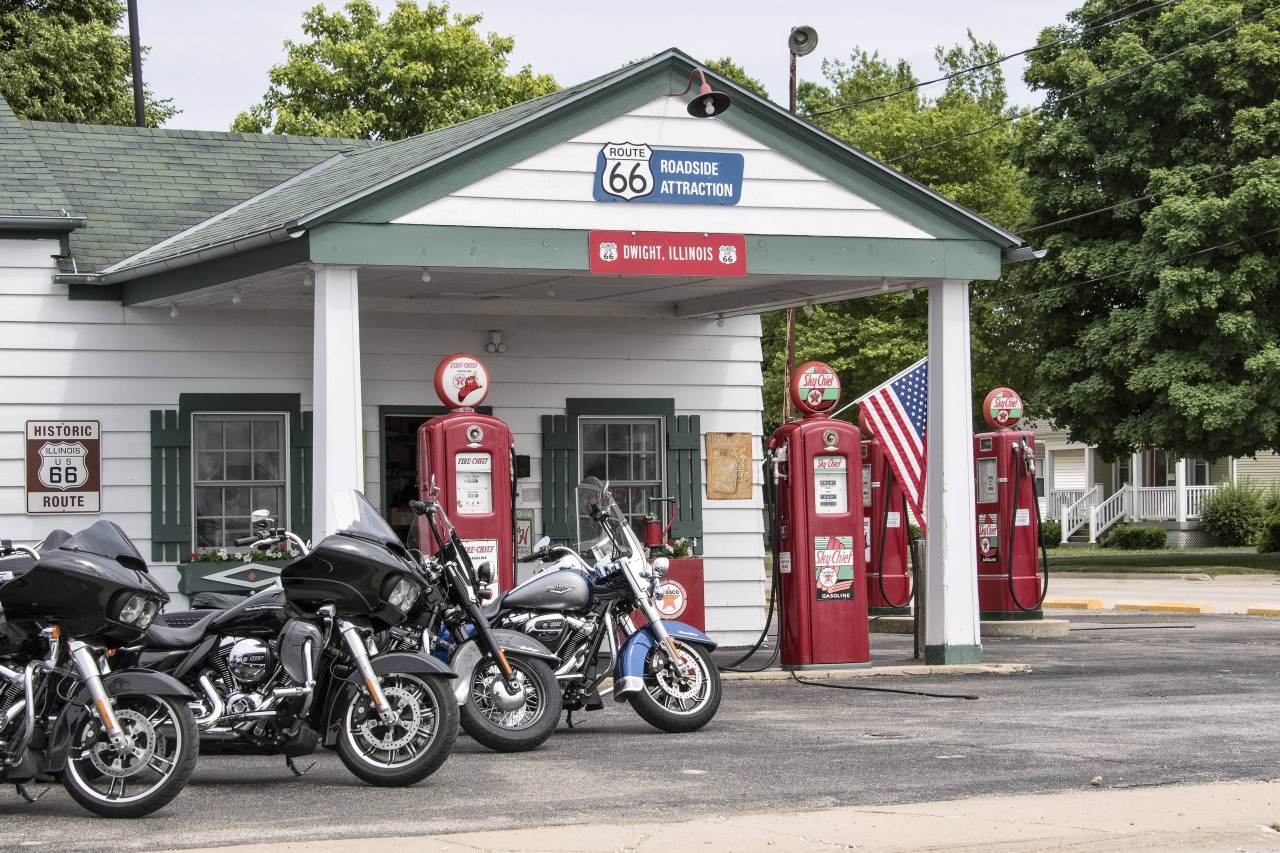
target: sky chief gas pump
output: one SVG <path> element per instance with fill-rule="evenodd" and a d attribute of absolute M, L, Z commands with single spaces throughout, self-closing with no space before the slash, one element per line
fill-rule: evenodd
<path fill-rule="evenodd" d="M 996 431 L 974 435 L 978 564 L 978 591 L 980 618 L 984 620 L 1018 620 L 1043 618 L 1041 606 L 1047 593 L 1047 555 L 1041 542 L 1039 506 L 1035 488 L 1035 446 L 1033 432 L 1014 429 L 1022 415 L 1022 401 L 1015 391 L 998 387 L 984 401 L 984 418 Z M 1038 559 L 1045 568 L 1043 582 L 1038 573 Z"/>
<path fill-rule="evenodd" d="M 514 507 L 514 440 L 508 426 L 497 418 L 474 411 L 486 397 L 490 385 L 487 371 L 479 360 L 462 352 L 444 358 L 435 373 L 435 391 L 451 412 L 423 423 L 418 432 L 418 484 L 420 499 L 427 500 L 433 483 L 440 490 L 437 498 L 464 543 L 474 566 L 490 560 L 494 569 L 495 595 L 513 588 L 515 576 Z M 434 550 L 434 540 L 423 517 L 419 517 L 416 541 L 423 550 Z"/>
<path fill-rule="evenodd" d="M 790 397 L 805 417 L 780 427 L 769 440 L 767 490 L 776 484 L 774 507 L 775 570 L 780 580 L 781 666 L 789 670 L 869 663 L 869 638 L 865 572 L 860 431 L 854 425 L 825 416 L 838 402 L 840 388 L 837 374 L 825 364 L 811 361 L 797 368 L 790 380 Z"/>
<path fill-rule="evenodd" d="M 909 524 L 905 494 L 893 471 L 889 458 L 881 441 L 873 435 L 865 419 L 860 417 L 859 424 L 864 438 L 861 443 L 863 515 L 865 544 L 866 582 L 869 615 L 876 616 L 907 614 L 914 593 L 908 567 L 910 547 Z"/>

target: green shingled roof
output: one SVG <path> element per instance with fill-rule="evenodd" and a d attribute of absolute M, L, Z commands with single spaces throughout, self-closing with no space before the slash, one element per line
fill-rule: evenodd
<path fill-rule="evenodd" d="M 366 149 L 376 144 L 360 140 L 70 124 L 16 120 L 6 104 L 0 108 L 0 213 L 58 214 L 60 209 L 88 218 L 88 227 L 72 234 L 71 248 L 80 272 L 98 270 L 209 218 L 286 180 L 343 151 Z"/>
<path fill-rule="evenodd" d="M 226 215 L 198 225 L 176 239 L 138 254 L 114 268 L 120 270 L 177 256 L 202 248 L 281 227 L 363 193 L 378 185 L 405 175 L 433 160 L 472 142 L 489 136 L 527 117 L 547 109 L 593 86 L 598 81 L 589 81 L 578 86 L 552 93 L 453 125 L 344 156 L 285 186 L 275 188 Z"/>

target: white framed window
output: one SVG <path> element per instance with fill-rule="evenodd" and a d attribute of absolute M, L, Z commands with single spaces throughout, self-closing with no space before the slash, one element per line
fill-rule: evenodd
<path fill-rule="evenodd" d="M 1210 485 L 1210 464 L 1207 460 L 1199 459 L 1190 459 L 1188 465 L 1188 486 L 1206 486 Z"/>
<path fill-rule="evenodd" d="M 243 413 L 193 413 L 192 418 L 192 441 L 194 504 L 193 545 L 196 550 L 234 546 L 235 539 L 250 536 L 252 511 L 266 508 L 281 526 L 288 527 L 288 422 L 285 413 L 247 412 Z"/>
<path fill-rule="evenodd" d="M 662 417 L 581 417 L 578 421 L 579 470 L 582 478 L 593 477 L 609 483 L 614 499 L 643 541 L 643 518 L 650 508 L 649 499 L 663 496 L 664 423 Z M 580 517 L 579 524 L 590 523 Z"/>

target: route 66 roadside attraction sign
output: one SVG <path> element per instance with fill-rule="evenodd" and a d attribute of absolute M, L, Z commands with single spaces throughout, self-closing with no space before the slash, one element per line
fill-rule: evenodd
<path fill-rule="evenodd" d="M 27 421 L 25 433 L 27 513 L 34 514 L 97 513 L 101 511 L 101 469 L 100 424 L 96 421 Z"/>

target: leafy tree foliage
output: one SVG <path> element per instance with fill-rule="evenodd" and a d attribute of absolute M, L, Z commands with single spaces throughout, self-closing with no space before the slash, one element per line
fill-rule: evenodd
<path fill-rule="evenodd" d="M 1095 444 L 1110 458 L 1144 447 L 1162 447 L 1182 455 L 1210 459 L 1280 448 L 1280 268 L 1276 262 L 1280 204 L 1280 16 L 1259 0 L 1183 0 L 1111 26 L 1085 30 L 1082 25 L 1115 19 L 1131 7 L 1128 0 L 1086 0 L 1063 25 L 1044 30 L 1025 79 L 1045 94 L 1045 110 L 1024 123 L 1017 156 L 1030 175 L 1032 226 L 1023 232 L 1051 250 L 1048 258 L 1027 270 L 1023 304 L 1038 332 L 1039 394 L 1074 440 Z"/>
<path fill-rule="evenodd" d="M 855 52 L 848 62 L 825 61 L 821 67 L 826 83 L 800 82 L 797 93 L 798 112 L 826 131 L 873 156 L 890 163 L 921 183 L 1005 227 L 1016 228 L 1025 217 L 1028 203 L 1021 190 L 1019 170 L 1007 160 L 1013 132 L 1006 126 L 933 148 L 929 145 L 991 125 L 1006 114 L 1007 94 L 999 65 L 958 75 L 935 100 L 913 88 L 919 81 L 905 61 L 891 62 L 875 53 Z M 892 294 L 814 307 L 812 313 L 797 311 L 796 364 L 815 359 L 827 362 L 839 373 L 848 403 L 927 354 L 927 293 L 915 294 Z M 989 389 L 1003 384 L 1022 389 L 1030 372 L 1026 349 L 1018 344 L 1021 322 L 995 299 L 1005 285 L 974 282 L 972 303 L 975 412 Z M 764 332 L 766 430 L 780 424 L 782 398 L 786 392 L 784 319 L 781 311 L 762 316 Z M 946 75 L 996 60 L 999 55 L 995 44 L 978 42 L 970 33 L 968 45 L 935 50 L 935 60 Z"/>
<path fill-rule="evenodd" d="M 726 78 L 764 98 L 768 99 L 769 95 L 763 83 L 756 79 L 749 76 L 744 69 L 729 57 L 724 57 L 717 60 L 710 60 L 703 64 L 706 69 Z"/>
<path fill-rule="evenodd" d="M 298 44 L 286 40 L 287 61 L 270 69 L 270 87 L 261 103 L 238 115 L 231 129 L 239 131 L 381 139 L 399 139 L 472 118 L 559 89 L 551 75 L 535 75 L 527 65 L 514 75 L 505 73 L 514 39 L 493 34 L 483 38 L 474 30 L 482 15 L 454 15 L 451 22 L 448 3 L 419 5 L 411 0 L 400 0 L 384 22 L 371 0 L 350 0 L 341 11 L 328 13 L 322 4 L 304 12 L 303 30 L 312 40 Z"/>
<path fill-rule="evenodd" d="M 123 0 L 0 0 L 0 92 L 18 117 L 25 119 L 96 124 L 133 125 L 135 120 L 129 38 L 116 32 L 126 11 Z M 144 112 L 148 126 L 157 126 L 177 113 L 169 100 L 158 100 L 146 93 Z"/>

